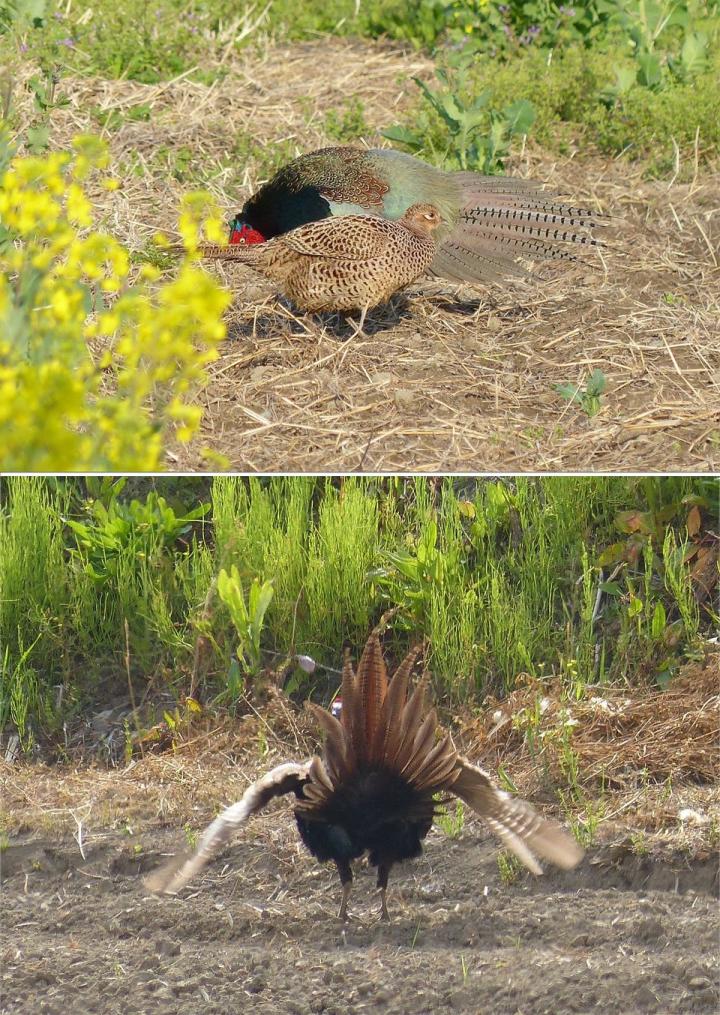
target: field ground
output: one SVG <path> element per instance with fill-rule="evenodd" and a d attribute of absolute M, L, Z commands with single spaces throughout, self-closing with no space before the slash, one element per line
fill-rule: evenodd
<path fill-rule="evenodd" d="M 132 839 L 119 832 L 92 836 L 85 846 L 86 862 L 73 841 L 39 840 L 12 850 L 24 853 L 25 867 L 9 873 L 3 889 L 2 1014 L 78 1012 L 147 1013 L 242 1011 L 271 1015 L 384 1011 L 389 1013 L 482 1012 L 486 1013 L 647 1012 L 715 1012 L 718 1000 L 717 959 L 718 915 L 709 861 L 607 861 L 594 849 L 577 872 L 506 886 L 499 879 L 493 842 L 478 842 L 475 827 L 450 844 L 434 830 L 422 859 L 395 872 L 391 882 L 391 924 L 378 924 L 374 880 L 367 871 L 356 877 L 354 919 L 345 929 L 336 921 L 337 877 L 301 854 L 286 811 L 280 811 L 244 836 L 226 860 L 203 879 L 202 889 L 180 899 L 148 897 L 140 875 L 178 845 L 179 832 L 159 832 L 155 824 L 132 821 Z M 131 845 L 141 846 L 141 856 L 133 857 Z"/>
<path fill-rule="evenodd" d="M 347 340 L 353 329 L 343 321 L 296 317 L 248 268 L 219 268 L 236 297 L 229 315 L 229 335 L 201 400 L 206 412 L 199 441 L 168 456 L 169 468 L 199 470 L 214 462 L 202 449 L 221 453 L 235 470 L 248 471 L 494 471 L 563 470 L 712 471 L 720 468 L 720 300 L 718 167 L 679 165 L 677 179 L 650 182 L 633 163 L 572 151 L 559 160 L 530 145 L 510 163 L 509 172 L 542 180 L 576 202 L 613 215 L 603 256 L 566 271 L 541 269 L 542 280 L 486 289 L 459 288 L 434 279 L 369 316 L 364 337 Z M 245 53 L 226 62 L 227 77 L 209 86 L 181 77 L 158 85 L 77 77 L 62 82 L 71 103 L 52 112 L 52 138 L 60 146 L 78 131 L 94 131 L 113 114 L 121 123 L 107 134 L 121 190 L 96 194 L 107 227 L 133 250 L 143 249 L 158 229 L 173 235 L 182 192 L 201 184 L 231 213 L 260 182 L 254 170 L 269 153 L 307 151 L 333 142 L 324 113 L 356 96 L 362 103 L 369 144 L 380 144 L 379 132 L 410 109 L 411 75 L 431 76 L 431 61 L 384 44 L 325 39 Z M 558 383 L 582 384 L 595 367 L 607 376 L 600 414 L 592 418 L 554 392 Z M 19 118 L 29 124 L 33 110 L 18 88 Z M 147 108 L 147 119 L 134 119 L 133 110 Z"/>
<path fill-rule="evenodd" d="M 247 1011 L 275 1015 L 460 1012 L 493 1015 L 581 1012 L 655 1013 L 713 1012 L 720 998 L 718 971 L 717 842 L 720 808 L 717 784 L 717 656 L 704 667 L 691 666 L 663 713 L 645 695 L 614 692 L 593 722 L 581 711 L 575 744 L 581 773 L 600 763 L 611 788 L 599 795 L 604 812 L 584 861 L 575 872 L 501 879 L 495 841 L 471 818 L 449 836 L 439 827 L 430 832 L 423 857 L 392 872 L 389 926 L 378 923 L 374 879 L 366 868 L 357 872 L 350 925 L 342 927 L 335 918 L 339 889 L 333 869 L 320 866 L 302 849 L 285 801 L 254 819 L 187 892 L 178 898 L 149 896 L 141 878 L 168 855 L 186 848 L 220 805 L 237 798 L 254 775 L 289 757 L 307 757 L 316 737 L 281 697 L 272 697 L 262 712 L 234 720 L 215 720 L 170 752 L 139 757 L 117 770 L 91 763 L 1 762 L 6 847 L 2 852 L 2 1014 L 75 1012 L 144 1013 Z M 490 711 L 457 733 L 466 750 L 493 768 L 501 762 L 524 795 L 558 812 L 527 745 Z M 130 703 L 121 703 L 87 721 L 88 737 L 106 743 L 113 728 L 122 729 Z"/>

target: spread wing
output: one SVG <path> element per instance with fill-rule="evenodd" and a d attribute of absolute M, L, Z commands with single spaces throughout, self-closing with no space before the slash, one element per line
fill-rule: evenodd
<path fill-rule="evenodd" d="M 345 215 L 337 217 L 330 217 L 307 224 L 275 238 L 275 243 L 284 245 L 291 250 L 307 256 L 329 257 L 339 260 L 366 260 L 381 256 L 386 250 L 396 225 L 381 218 L 363 215 Z"/>
<path fill-rule="evenodd" d="M 259 811 L 275 797 L 299 790 L 307 781 L 311 762 L 299 763 L 287 763 L 277 766 L 249 787 L 240 800 L 223 811 L 206 829 L 195 852 L 177 857 L 145 878 L 146 887 L 156 893 L 175 894 L 186 884 L 214 857 L 237 830 L 254 814 Z"/>
<path fill-rule="evenodd" d="M 534 874 L 542 874 L 542 869 L 535 858 L 535 854 L 564 869 L 571 869 L 579 863 L 585 853 L 574 839 L 555 822 L 541 817 L 530 804 L 499 789 L 484 771 L 458 756 L 459 772 L 448 790 L 460 798 L 479 814 L 509 850 L 514 853 Z"/>

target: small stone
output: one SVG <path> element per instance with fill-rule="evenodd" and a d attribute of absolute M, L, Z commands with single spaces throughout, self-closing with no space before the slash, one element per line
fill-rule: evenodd
<path fill-rule="evenodd" d="M 696 976 L 689 979 L 688 985 L 691 990 L 703 990 L 712 985 L 708 977 L 700 976 Z"/>
<path fill-rule="evenodd" d="M 502 329 L 502 323 L 500 319 L 494 316 L 490 316 L 487 320 L 486 325 L 486 330 L 492 333 L 496 333 Z"/>

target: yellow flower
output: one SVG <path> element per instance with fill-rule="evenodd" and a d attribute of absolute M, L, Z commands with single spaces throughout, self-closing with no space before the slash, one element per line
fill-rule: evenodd
<path fill-rule="evenodd" d="M 0 470 L 83 471 L 102 469 L 110 471 L 154 470 L 160 467 L 168 439 L 190 440 L 200 424 L 201 410 L 193 403 L 195 386 L 204 382 L 206 365 L 217 357 L 217 345 L 226 334 L 222 316 L 231 298 L 209 275 L 187 261 L 181 263 L 177 277 L 164 283 L 156 267 L 145 264 L 129 287 L 130 253 L 111 236 L 93 230 L 93 208 L 82 182 L 107 161 L 106 147 L 97 139 L 82 138 L 74 142 L 75 153 L 55 152 L 41 158 L 16 157 L 0 182 L 0 218 L 18 241 L 0 252 L 0 422 L 4 439 L 0 448 Z M 218 238 L 222 220 L 208 195 L 190 195 L 181 212 L 184 234 L 195 244 L 203 234 Z"/>

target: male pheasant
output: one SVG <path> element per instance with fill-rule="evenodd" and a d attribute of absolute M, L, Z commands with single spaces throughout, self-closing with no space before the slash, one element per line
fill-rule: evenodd
<path fill-rule="evenodd" d="M 301 762 L 286 762 L 273 769 L 248 788 L 240 801 L 223 811 L 207 828 L 194 854 L 180 857 L 151 875 L 145 883 L 152 891 L 176 893 L 210 861 L 239 827 L 277 796 L 293 793 L 295 818 L 301 838 L 311 853 L 320 861 L 334 860 L 343 887 L 339 918 L 346 919 L 352 880 L 351 862 L 368 852 L 370 864 L 377 866 L 382 918 L 387 920 L 386 889 L 393 864 L 419 855 L 438 809 L 438 794 L 454 794 L 480 815 L 503 843 L 535 874 L 542 873 L 536 854 L 567 870 L 579 863 L 584 853 L 573 838 L 552 821 L 542 818 L 529 804 L 497 788 L 489 775 L 456 752 L 449 734 L 437 728 L 436 712 L 426 710 L 424 680 L 408 695 L 409 680 L 418 652 L 411 650 L 389 681 L 376 630 L 367 642 L 355 676 L 348 655 L 343 669 L 341 721 L 329 712 L 310 702 L 307 706 L 326 734 L 323 755 Z"/>
<path fill-rule="evenodd" d="M 397 221 L 357 214 L 311 222 L 262 243 L 237 243 L 226 246 L 205 245 L 199 249 L 204 258 L 240 261 L 278 284 L 284 293 L 301 309 L 313 312 L 361 309 L 358 331 L 362 329 L 367 310 L 387 300 L 391 295 L 410 283 L 429 268 L 436 251 L 433 233 L 442 223 L 438 210 L 430 204 L 413 204 Z"/>
<path fill-rule="evenodd" d="M 486 176 L 470 172 L 443 172 L 410 155 L 389 149 L 358 149 L 350 147 L 330 147 L 298 157 L 282 168 L 249 199 L 231 223 L 230 243 L 247 244 L 262 242 L 314 221 L 345 215 L 376 215 L 392 220 L 400 219 L 414 203 L 430 203 L 438 209 L 444 224 L 436 236 L 438 247 L 430 268 L 433 274 L 457 281 L 485 282 L 501 280 L 507 274 L 529 274 L 517 262 L 518 257 L 533 259 L 577 260 L 571 249 L 599 244 L 591 233 L 602 215 L 558 202 L 537 183 L 501 176 Z"/>

